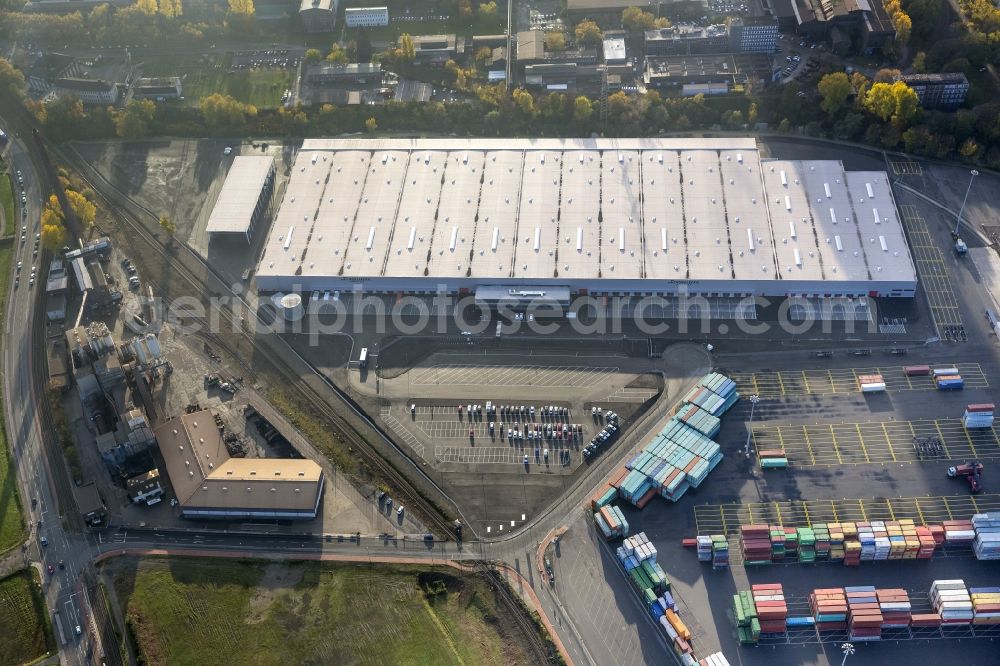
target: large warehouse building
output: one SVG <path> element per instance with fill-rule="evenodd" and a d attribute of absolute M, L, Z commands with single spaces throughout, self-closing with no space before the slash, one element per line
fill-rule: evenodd
<path fill-rule="evenodd" d="M 221 189 L 208 221 L 207 230 L 210 238 L 241 235 L 249 242 L 256 225 L 266 213 L 270 205 L 275 178 L 274 158 L 270 156 L 237 156 L 234 160 Z"/>
<path fill-rule="evenodd" d="M 582 294 L 675 294 L 682 291 L 709 296 L 852 296 L 913 297 L 917 278 L 885 172 L 846 172 L 839 161 L 794 161 L 761 159 L 754 138 L 672 139 L 452 140 L 306 140 L 298 155 L 256 274 L 258 291 L 271 292 L 360 289 L 384 293 L 488 293 L 545 290 Z"/>
<path fill-rule="evenodd" d="M 185 518 L 219 519 L 241 519 L 250 518 L 300 520 L 315 518 L 323 495 L 324 476 L 321 467 L 314 461 L 303 459 L 231 458 L 210 410 L 202 410 L 169 420 L 157 428 L 154 433 L 182 514 Z"/>

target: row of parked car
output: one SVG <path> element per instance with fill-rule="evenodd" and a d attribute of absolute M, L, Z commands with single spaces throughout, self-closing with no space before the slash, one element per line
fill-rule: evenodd
<path fill-rule="evenodd" d="M 584 459 L 589 461 L 601 452 L 603 447 L 612 443 L 616 440 L 620 433 L 620 425 L 618 415 L 612 411 L 608 411 L 605 416 L 605 420 L 607 424 L 602 430 L 597 433 L 587 446 L 585 446 L 582 452 Z"/>

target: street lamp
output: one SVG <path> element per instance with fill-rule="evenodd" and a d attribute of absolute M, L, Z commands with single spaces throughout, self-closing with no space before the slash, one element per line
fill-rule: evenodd
<path fill-rule="evenodd" d="M 744 451 L 747 456 L 749 456 L 750 450 L 750 442 L 752 434 L 752 420 L 755 406 L 759 401 L 759 397 L 757 394 L 753 394 L 748 397 L 751 404 L 751 410 L 747 426 L 747 430 L 748 432 Z"/>
<path fill-rule="evenodd" d="M 956 223 L 953 235 L 957 236 L 960 224 L 966 203 L 974 181 L 975 177 L 979 175 L 978 171 L 974 169 L 970 171 L 970 181 L 961 207 L 956 220 Z"/>
<path fill-rule="evenodd" d="M 855 648 L 852 643 L 845 643 L 840 646 L 842 651 L 844 655 L 841 665 L 842 666 L 846 665 L 847 658 L 855 653 Z"/>

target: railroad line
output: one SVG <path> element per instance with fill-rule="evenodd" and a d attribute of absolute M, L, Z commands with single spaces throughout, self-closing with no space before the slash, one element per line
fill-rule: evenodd
<path fill-rule="evenodd" d="M 408 503 L 418 508 L 436 531 L 445 536 L 452 534 L 452 526 L 436 505 L 415 488 L 395 465 L 383 456 L 314 389 L 304 382 L 285 360 L 239 326 L 235 326 L 235 318 L 230 309 L 220 308 L 219 312 L 225 321 L 254 352 L 264 358 L 311 407 L 334 425 L 339 434 L 359 453 L 363 460 L 394 484 Z M 179 243 L 168 249 L 139 219 L 143 215 L 156 219 L 153 212 L 135 202 L 90 166 L 79 161 L 66 159 L 76 166 L 82 178 L 104 202 L 112 216 L 134 233 L 127 241 L 134 250 L 139 240 L 163 260 L 168 261 L 173 274 L 189 284 L 200 297 L 215 294 L 208 286 L 186 263 L 184 259 L 195 260 L 208 276 L 225 286 L 225 281 L 183 246 L 177 251 Z M 300 356 L 295 355 L 351 411 L 387 443 L 431 486 L 450 501 L 446 493 L 378 426 L 350 396 L 320 374 Z M 232 340 L 211 333 L 201 333 L 202 338 L 207 338 L 233 358 L 242 358 Z M 162 287 L 157 280 L 146 277 L 158 288 Z"/>

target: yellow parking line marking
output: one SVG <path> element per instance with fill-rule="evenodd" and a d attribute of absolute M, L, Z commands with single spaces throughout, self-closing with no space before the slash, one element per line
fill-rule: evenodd
<path fill-rule="evenodd" d="M 837 458 L 839 464 L 843 464 L 843 462 L 839 447 L 837 441 L 834 429 L 833 424 L 828 425 L 830 429 L 831 441 L 833 450 L 836 454 Z"/>
<path fill-rule="evenodd" d="M 948 446 L 945 440 L 945 437 L 938 421 L 934 420 L 933 423 L 936 430 L 940 439 L 942 448 L 946 454 L 946 458 L 950 459 L 952 456 Z"/>
<path fill-rule="evenodd" d="M 777 522 L 779 525 L 783 525 L 783 522 L 781 516 L 780 507 L 778 502 L 774 502 L 774 505 L 777 518 Z"/>
<path fill-rule="evenodd" d="M 914 502 L 919 518 L 920 522 L 925 525 L 927 524 L 923 513 L 922 508 L 920 505 L 920 498 L 914 498 Z"/>
<path fill-rule="evenodd" d="M 883 431 L 889 451 L 892 457 L 893 462 L 896 462 L 897 460 L 888 432 L 887 427 L 885 422 L 883 422 L 882 427 Z"/>
<path fill-rule="evenodd" d="M 860 444 L 866 460 L 869 463 L 871 463 L 871 459 L 866 446 L 865 445 L 863 436 L 860 429 L 860 424 L 855 423 L 855 426 L 858 436 Z"/>
<path fill-rule="evenodd" d="M 814 452 L 811 444 L 811 440 L 808 434 L 808 428 L 806 425 L 802 425 L 803 433 L 810 457 L 814 466 L 816 465 L 816 460 Z"/>
<path fill-rule="evenodd" d="M 865 508 L 864 501 L 860 499 L 858 499 L 858 504 L 862 515 L 863 521 L 864 522 L 868 521 L 867 514 Z"/>
<path fill-rule="evenodd" d="M 942 496 L 941 498 L 946 510 L 950 520 L 955 520 L 949 504 L 947 496 Z"/>
<path fill-rule="evenodd" d="M 837 510 L 836 502 L 834 500 L 830 500 L 832 511 L 834 518 L 834 522 L 840 522 L 839 518 L 839 514 Z"/>
<path fill-rule="evenodd" d="M 808 506 L 808 502 L 802 502 L 802 506 L 805 517 L 805 526 L 810 527 L 812 526 L 811 520 L 809 516 Z"/>
<path fill-rule="evenodd" d="M 780 388 L 780 393 L 782 396 L 786 395 L 786 392 L 782 375 L 782 372 L 775 373 L 776 374 Z"/>
<path fill-rule="evenodd" d="M 973 458 L 978 458 L 979 455 L 972 440 L 968 430 L 963 427 L 962 429 L 965 435 L 970 448 L 972 452 Z"/>

